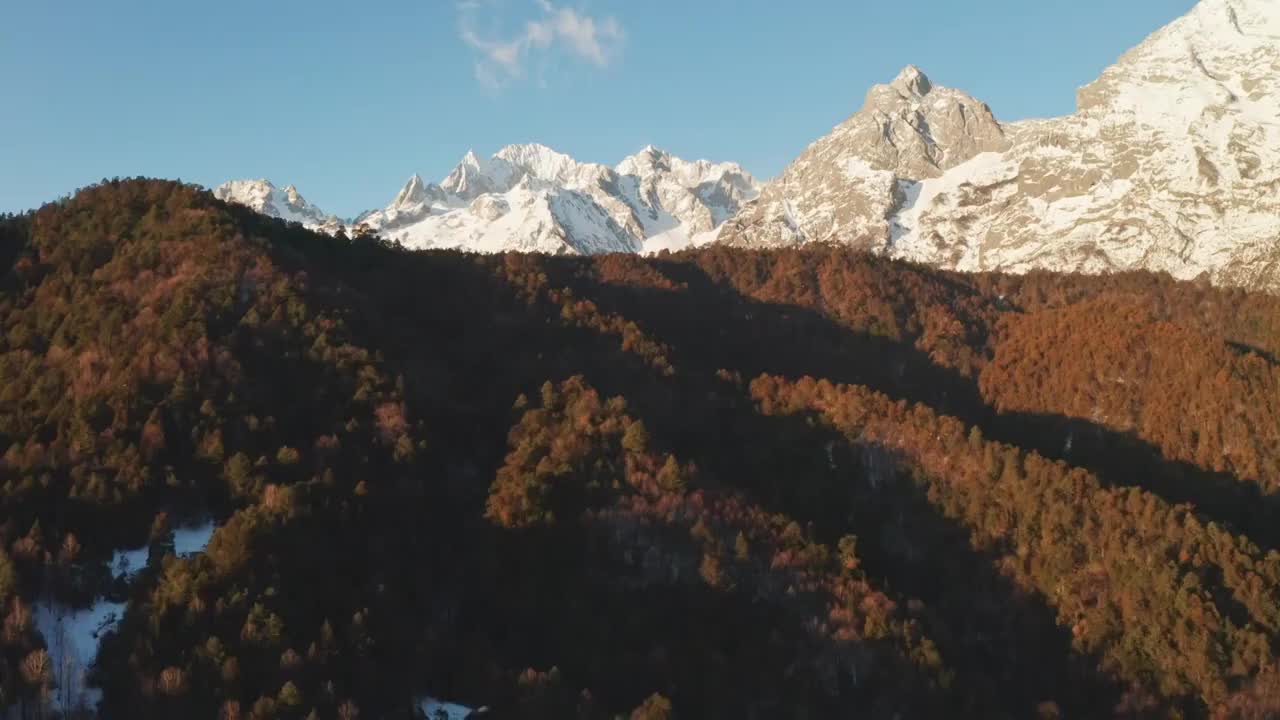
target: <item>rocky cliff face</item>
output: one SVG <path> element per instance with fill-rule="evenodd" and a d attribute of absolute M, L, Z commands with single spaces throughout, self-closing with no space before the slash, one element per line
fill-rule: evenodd
<path fill-rule="evenodd" d="M 1007 150 L 1008 143 L 1003 130 L 987 106 L 961 91 L 934 86 L 918 67 L 906 67 L 893 82 L 871 88 L 862 109 L 811 146 L 776 179 L 766 186 L 760 198 L 727 224 L 720 234 L 724 243 L 747 246 L 785 246 L 810 242 L 839 241 L 867 248 L 882 248 L 889 233 L 889 217 L 901 201 L 898 178 L 934 178 L 982 152 Z"/>
<path fill-rule="evenodd" d="M 1077 113 L 1066 117 L 1001 125 L 983 104 L 960 92 L 933 86 L 919 70 L 910 67 L 889 85 L 873 87 L 862 110 L 812 146 L 721 231 L 720 241 L 739 246 L 772 246 L 819 242 L 839 242 L 956 269 L 1025 271 L 1033 268 L 1092 272 L 1136 268 L 1167 271 L 1183 279 L 1206 274 L 1218 282 L 1280 291 L 1280 4 L 1272 0 L 1204 0 L 1188 14 L 1153 35 L 1079 92 Z"/>

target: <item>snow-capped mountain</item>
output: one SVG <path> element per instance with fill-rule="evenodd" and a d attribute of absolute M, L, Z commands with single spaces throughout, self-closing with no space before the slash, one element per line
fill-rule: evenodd
<path fill-rule="evenodd" d="M 561 253 L 638 252 L 682 247 L 714 239 L 708 234 L 739 210 L 742 204 L 758 195 L 757 181 L 736 164 L 685 161 L 652 147 L 622 161 L 616 168 L 581 162 L 541 145 L 511 145 L 485 160 L 470 152 L 440 184 L 426 184 L 415 174 L 387 208 L 362 215 L 355 222 L 412 248 L 457 248 L 481 252 L 522 251 Z"/>
<path fill-rule="evenodd" d="M 882 245 L 889 232 L 888 218 L 901 202 L 898 180 L 902 178 L 936 178 L 982 152 L 1002 151 L 1010 147 L 1004 131 L 987 106 L 962 92 L 934 86 L 919 69 L 909 65 L 888 85 L 877 85 L 868 92 L 863 109 L 805 150 L 780 176 L 765 187 L 759 199 L 730 221 L 721 234 L 723 242 L 740 245 L 781 246 L 833 239 L 872 249 Z"/>
<path fill-rule="evenodd" d="M 960 92 L 932 85 L 919 69 L 909 68 L 890 84 L 873 88 L 861 110 L 809 148 L 721 231 L 721 241 L 737 246 L 774 246 L 816 242 L 840 242 L 956 269 L 1025 271 L 1033 268 L 1093 272 L 1133 268 L 1164 270 L 1183 279 L 1207 273 L 1217 282 L 1280 290 L 1280 3 L 1275 0 L 1202 0 L 1190 13 L 1151 36 L 1078 93 L 1078 111 L 1068 117 L 1000 124 L 985 105 Z"/>
<path fill-rule="evenodd" d="M 252 180 L 238 180 L 225 183 L 214 189 L 214 196 L 225 201 L 238 203 L 266 215 L 289 221 L 296 221 L 312 229 L 334 233 L 343 227 L 342 221 L 307 203 L 292 184 L 279 189 L 266 179 Z"/>
<path fill-rule="evenodd" d="M 648 252 L 720 242 L 747 248 L 835 242 L 959 270 L 1056 271 L 1163 270 L 1183 279 L 1206 275 L 1219 283 L 1280 290 L 1280 0 L 1202 0 L 1191 12 L 1151 36 L 1078 93 L 1078 112 L 1061 118 L 1001 123 L 986 104 L 963 92 L 935 85 L 914 65 L 868 92 L 862 109 L 810 147 L 763 189 L 739 165 L 688 162 L 650 147 L 612 167 L 580 162 L 540 145 L 511 145 L 486 160 L 471 152 L 438 184 L 413 176 L 387 206 L 344 223 L 307 204 L 291 185 L 279 191 L 267 181 L 236 181 L 217 188 L 217 196 L 327 232 L 370 230 L 412 248 L 455 248 L 481 252 L 528 251 L 555 253 Z"/>
<path fill-rule="evenodd" d="M 370 231 L 411 248 L 458 249 L 479 252 L 519 251 L 553 253 L 649 252 L 666 248 L 677 249 L 714 240 L 714 231 L 760 191 L 755 179 L 735 163 L 688 162 L 651 146 L 614 167 L 581 162 L 541 145 L 511 145 L 485 160 L 470 152 L 441 183 L 427 183 L 414 174 L 385 208 L 366 212 L 346 225 L 304 202 L 291 185 L 282 192 L 266 181 L 230 181 L 214 191 L 219 198 L 243 204 L 261 212 L 331 233 L 343 228 L 349 235 Z"/>

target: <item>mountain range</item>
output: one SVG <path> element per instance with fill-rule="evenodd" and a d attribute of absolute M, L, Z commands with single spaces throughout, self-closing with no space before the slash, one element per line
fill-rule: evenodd
<path fill-rule="evenodd" d="M 1023 272 L 1036 268 L 1094 273 L 1131 269 L 1163 270 L 1182 280 L 1204 276 L 1220 284 L 1280 291 L 1280 4 L 1269 0 L 1203 0 L 1187 14 L 1154 34 L 1077 92 L 1077 113 L 1058 118 L 1002 122 L 987 104 L 959 90 L 934 85 L 923 71 L 910 65 L 891 82 L 871 88 L 861 109 L 807 149 L 776 178 L 762 185 L 738 165 L 688 162 L 651 147 L 613 167 L 582 163 L 539 145 L 508 146 L 486 161 L 470 153 L 443 182 L 429 185 L 415 175 L 388 206 L 345 223 L 308 205 L 291 185 L 280 191 L 264 180 L 231 182 L 216 189 L 217 196 L 316 229 L 371 230 L 411 247 L 561 253 L 652 252 L 717 242 L 749 248 L 835 243 L 951 269 Z"/>
<path fill-rule="evenodd" d="M 482 252 L 520 251 L 559 254 L 637 253 L 680 248 L 712 242 L 719 227 L 759 194 L 760 184 L 736 163 L 688 162 L 651 146 L 613 166 L 579 162 L 544 145 L 510 145 L 486 160 L 470 151 L 441 183 L 426 183 L 418 174 L 411 177 L 387 207 L 367 212 L 346 223 L 308 204 L 291 185 L 281 190 L 266 180 L 233 181 L 216 188 L 215 196 L 251 207 L 260 212 L 328 232 L 344 229 L 349 235 L 372 231 L 414 249 L 460 249 Z"/>

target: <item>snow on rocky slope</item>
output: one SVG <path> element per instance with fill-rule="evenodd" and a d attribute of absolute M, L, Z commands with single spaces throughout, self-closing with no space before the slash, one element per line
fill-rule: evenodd
<path fill-rule="evenodd" d="M 511 145 L 485 160 L 470 152 L 439 185 L 413 176 L 388 206 L 344 223 L 306 204 L 291 185 L 280 191 L 265 181 L 237 181 L 217 188 L 217 196 L 327 232 L 371 230 L 412 248 L 455 248 L 479 252 L 526 251 L 553 253 L 646 252 L 719 242 L 748 248 L 834 242 L 959 270 L 1062 271 L 1158 270 L 1186 279 L 1205 275 L 1219 283 L 1280 291 L 1280 0 L 1202 0 L 1191 12 L 1152 35 L 1078 93 L 1078 111 L 1066 117 L 1001 124 L 987 105 L 962 91 L 936 86 L 915 66 L 868 92 L 863 108 L 810 147 L 763 189 L 738 165 L 687 162 L 650 147 L 613 167 L 580 162 L 540 145 Z"/>
<path fill-rule="evenodd" d="M 511 145 L 485 160 L 470 152 L 440 185 L 426 184 L 415 174 L 387 208 L 363 215 L 355 222 L 412 248 L 456 248 L 484 252 L 515 250 L 560 253 L 640 252 L 663 247 L 683 247 L 696 242 L 737 212 L 740 206 L 758 194 L 755 180 L 737 165 L 688 162 L 651 147 L 613 167 L 580 162 L 541 145 Z"/>
<path fill-rule="evenodd" d="M 758 194 L 758 182 L 734 163 L 688 162 L 650 146 L 614 167 L 580 162 L 541 145 L 511 145 L 485 160 L 470 152 L 441 183 L 427 183 L 414 174 L 387 207 L 362 214 L 346 226 L 311 206 L 289 203 L 296 194 L 291 185 L 283 195 L 266 181 L 233 181 L 217 188 L 217 196 L 287 220 L 296 220 L 311 228 L 334 232 L 341 227 L 349 234 L 370 231 L 414 249 L 459 249 L 478 252 L 514 251 L 583 254 L 610 252 L 641 252 L 680 248 L 712 241 L 718 227 Z"/>
<path fill-rule="evenodd" d="M 418 706 L 426 720 L 466 720 L 470 717 L 474 717 L 477 711 L 463 705 L 441 701 L 434 698 L 427 697 L 418 702 Z M 483 715 L 483 710 L 478 712 Z"/>
<path fill-rule="evenodd" d="M 730 221 L 721 234 L 721 241 L 736 245 L 781 246 L 837 239 L 871 249 L 881 246 L 890 233 L 889 215 L 903 202 L 899 178 L 935 178 L 984 151 L 1004 151 L 1010 146 L 1003 130 L 986 105 L 960 91 L 934 86 L 920 70 L 910 65 L 889 84 L 875 86 L 868 92 L 863 109 L 805 150 L 777 179 L 767 185 L 759 199 Z"/>
<path fill-rule="evenodd" d="M 343 227 L 342 221 L 307 203 L 292 184 L 279 189 L 266 179 L 253 180 L 236 180 L 225 183 L 214 189 L 214 196 L 222 200 L 246 206 L 260 213 L 292 222 L 298 222 L 312 229 L 333 233 Z"/>
<path fill-rule="evenodd" d="M 863 109 L 807 150 L 720 232 L 722 243 L 752 247 L 838 242 L 956 269 L 1024 271 L 1034 268 L 1091 272 L 1136 268 L 1167 271 L 1182 279 L 1206 274 L 1218 282 L 1280 291 L 1280 0 L 1202 0 L 1190 13 L 1151 36 L 1078 93 L 1078 112 L 1066 117 L 1000 125 L 986 106 L 961 92 L 933 86 L 917 68 L 908 68 L 892 83 L 871 89 Z"/>

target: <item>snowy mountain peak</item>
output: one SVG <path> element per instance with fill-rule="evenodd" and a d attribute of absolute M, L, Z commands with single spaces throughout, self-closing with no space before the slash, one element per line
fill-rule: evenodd
<path fill-rule="evenodd" d="M 1070 116 L 1000 125 L 986 105 L 960 91 L 933 85 L 917 68 L 908 67 L 893 82 L 870 89 L 864 108 L 812 145 L 720 232 L 722 242 L 750 247 L 835 242 L 956 269 L 1023 271 L 1041 267 L 1059 271 L 1103 272 L 1137 268 L 1168 272 L 1183 280 L 1209 274 L 1216 282 L 1280 290 L 1280 114 L 1280 0 L 1203 0 L 1188 13 L 1150 36 L 1078 92 L 1078 112 Z"/>
<path fill-rule="evenodd" d="M 363 214 L 358 222 L 388 238 L 416 248 L 458 248 L 481 252 L 532 251 L 559 253 L 636 252 L 649 247 L 675 249 L 712 240 L 716 229 L 759 192 L 756 180 L 734 163 L 685 162 L 651 146 L 613 168 L 579 161 L 544 145 L 506 145 L 486 161 L 469 152 L 440 186 L 425 184 L 415 175 L 386 208 Z"/>
<path fill-rule="evenodd" d="M 479 158 L 474 151 L 469 150 L 457 166 L 441 183 L 442 188 L 454 195 L 464 198 L 472 198 L 490 190 L 490 181 L 486 173 L 487 163 Z"/>
<path fill-rule="evenodd" d="M 630 157 L 637 159 L 644 159 L 654 163 L 669 163 L 673 156 L 670 152 L 649 144 L 644 147 L 640 152 Z"/>
<path fill-rule="evenodd" d="M 422 178 L 417 173 L 411 177 L 400 191 L 392 202 L 391 207 L 401 209 L 413 206 L 425 202 L 428 198 Z"/>
<path fill-rule="evenodd" d="M 914 65 L 907 65 L 892 82 L 891 86 L 903 94 L 918 97 L 922 97 L 930 93 L 933 86 L 930 80 L 921 69 Z"/>
<path fill-rule="evenodd" d="M 658 172 L 671 171 L 672 155 L 651 145 L 647 145 L 643 150 L 626 158 L 616 166 L 615 171 L 622 175 L 630 175 L 645 176 Z"/>
<path fill-rule="evenodd" d="M 739 165 L 731 162 L 717 163 L 706 160 L 687 161 L 650 144 L 639 152 L 624 159 L 613 169 L 620 176 L 633 176 L 644 180 L 659 176 L 691 189 L 711 185 L 723 181 L 735 186 L 750 190 L 749 194 L 754 197 L 758 184 L 754 177 Z"/>
<path fill-rule="evenodd" d="M 215 190 L 215 194 L 220 192 L 233 194 L 238 197 L 261 197 L 274 191 L 276 187 L 266 178 L 235 180 L 224 183 Z"/>
<path fill-rule="evenodd" d="M 560 180 L 571 175 L 581 165 L 571 157 L 540 144 L 507 145 L 494 155 L 494 160 L 503 161 L 522 171 L 539 179 L 550 181 Z"/>
<path fill-rule="evenodd" d="M 480 158 L 471 150 L 441 185 L 443 190 L 460 198 L 470 200 L 486 193 L 505 192 L 514 188 L 527 176 L 551 183 L 562 183 L 570 181 L 584 166 L 573 159 L 546 146 L 537 144 L 507 145 L 487 160 Z"/>
<path fill-rule="evenodd" d="M 276 189 L 272 183 L 264 178 L 254 180 L 235 180 L 224 183 L 214 190 L 215 197 L 228 202 L 233 202 L 250 207 L 261 212 L 270 200 Z"/>
<path fill-rule="evenodd" d="M 513 143 L 502 146 L 492 157 L 507 159 L 522 157 L 532 157 L 541 156 L 565 158 L 569 157 L 541 143 Z"/>
<path fill-rule="evenodd" d="M 214 195 L 219 199 L 248 207 L 260 213 L 292 222 L 298 222 L 310 228 L 335 232 L 344 225 L 336 217 L 327 214 L 307 202 L 292 184 L 279 189 L 265 178 L 254 180 L 238 180 L 225 183 L 214 189 Z"/>

